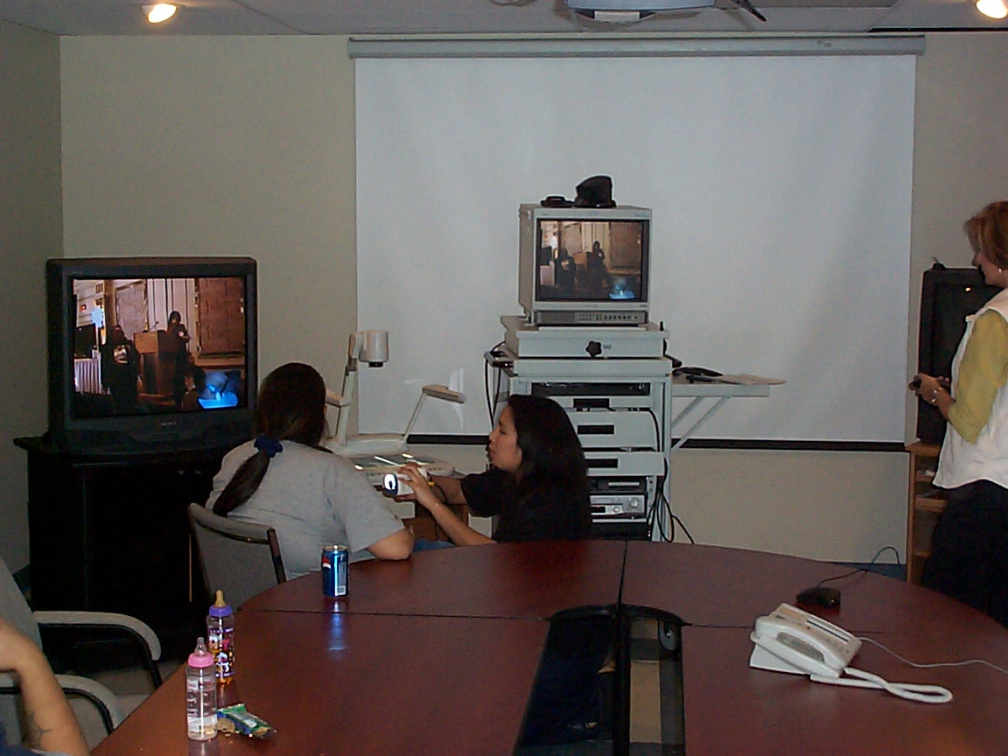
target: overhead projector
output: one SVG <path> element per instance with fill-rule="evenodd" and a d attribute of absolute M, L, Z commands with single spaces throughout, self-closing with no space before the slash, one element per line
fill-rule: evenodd
<path fill-rule="evenodd" d="M 581 15 L 600 20 L 612 19 L 617 20 L 621 17 L 635 16 L 641 18 L 652 14 L 679 10 L 709 7 L 714 5 L 715 0 L 567 0 L 567 6 L 573 11 Z"/>

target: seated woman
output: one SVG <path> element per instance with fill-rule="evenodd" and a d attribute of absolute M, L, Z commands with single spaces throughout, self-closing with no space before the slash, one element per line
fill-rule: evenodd
<path fill-rule="evenodd" d="M 590 537 L 591 521 L 587 466 L 584 453 L 566 411 L 552 399 L 512 394 L 489 438 L 488 453 L 491 470 L 459 479 L 433 475 L 429 486 L 416 464 L 402 468 L 418 502 L 425 507 L 457 546 L 507 542 L 584 539 Z M 599 671 L 612 645 L 615 629 L 612 618 L 605 611 L 588 610 L 582 615 L 552 622 L 546 648 L 528 707 L 521 746 L 534 746 L 590 739 L 599 736 L 602 711 Z M 499 517 L 492 540 L 460 521 L 434 492 L 435 487 L 449 504 L 465 504 L 475 515 Z"/>
<path fill-rule="evenodd" d="M 257 437 L 230 451 L 224 458 L 206 505 L 219 515 L 260 523 L 275 528 L 288 578 L 319 570 L 322 547 L 337 544 L 349 547 L 352 557 L 365 550 L 379 559 L 407 559 L 413 548 L 414 537 L 386 507 L 383 498 L 351 463 L 319 446 L 325 429 L 325 384 L 315 368 L 299 363 L 289 363 L 272 371 L 261 384 L 256 413 Z"/>
<path fill-rule="evenodd" d="M 565 410 L 552 399 L 512 394 L 489 438 L 488 453 L 491 469 L 483 473 L 469 475 L 461 479 L 432 475 L 430 487 L 416 465 L 410 464 L 402 468 L 418 503 L 428 509 L 440 527 L 456 545 L 475 545 L 496 542 L 581 539 L 590 536 L 591 520 L 586 460 L 579 441 Z M 466 505 L 473 514 L 484 517 L 497 516 L 499 521 L 491 539 L 476 531 L 456 517 L 445 504 Z"/>

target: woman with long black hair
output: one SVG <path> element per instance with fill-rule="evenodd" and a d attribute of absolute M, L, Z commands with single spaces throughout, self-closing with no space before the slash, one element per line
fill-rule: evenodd
<path fill-rule="evenodd" d="M 550 398 L 511 394 L 489 438 L 488 456 L 491 467 L 488 471 L 459 478 L 432 476 L 430 487 L 415 464 L 402 469 L 414 491 L 416 501 L 429 510 L 440 527 L 456 545 L 542 540 L 568 540 L 588 538 L 591 528 L 591 520 L 587 468 L 583 450 L 565 410 Z M 456 517 L 445 504 L 466 505 L 475 516 L 500 518 L 491 538 L 475 531 Z"/>
<path fill-rule="evenodd" d="M 380 559 L 405 559 L 411 554 L 414 541 L 412 534 L 385 506 L 385 500 L 350 462 L 320 446 L 325 428 L 325 384 L 316 369 L 302 363 L 288 363 L 272 371 L 261 384 L 256 411 L 256 437 L 229 452 L 224 458 L 207 505 L 217 514 L 271 526 L 276 530 L 284 565 L 289 578 L 320 569 L 321 548 L 335 544 L 346 545 L 353 555 L 366 551 Z"/>

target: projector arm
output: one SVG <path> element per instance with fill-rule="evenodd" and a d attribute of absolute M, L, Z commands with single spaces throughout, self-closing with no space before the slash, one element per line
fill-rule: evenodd
<path fill-rule="evenodd" d="M 428 384 L 423 386 L 421 396 L 416 404 L 412 415 L 403 434 L 403 439 L 408 439 L 409 434 L 418 417 L 422 406 L 426 397 L 431 397 L 458 404 L 464 404 L 466 400 L 465 395 L 440 384 Z"/>

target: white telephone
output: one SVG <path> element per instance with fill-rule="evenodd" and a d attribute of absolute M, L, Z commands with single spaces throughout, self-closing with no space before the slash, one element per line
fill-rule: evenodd
<path fill-rule="evenodd" d="M 762 669 L 835 678 L 839 677 L 861 647 L 861 641 L 846 631 L 816 616 L 783 602 L 772 614 L 757 619 L 750 637 L 755 645 L 750 658 L 750 666 Z"/>
<path fill-rule="evenodd" d="M 752 668 L 806 675 L 814 682 L 861 688 L 880 689 L 898 697 L 925 703 L 946 703 L 952 700 L 952 693 L 941 686 L 906 683 L 891 683 L 874 674 L 848 666 L 861 647 L 861 640 L 839 627 L 786 603 L 782 603 L 772 614 L 758 618 L 750 638 L 755 644 L 749 662 Z"/>

